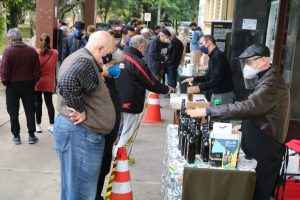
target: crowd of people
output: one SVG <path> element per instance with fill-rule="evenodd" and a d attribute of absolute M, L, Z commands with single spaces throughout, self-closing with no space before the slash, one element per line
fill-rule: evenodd
<path fill-rule="evenodd" d="M 270 170 L 276 174 L 279 170 L 280 157 L 283 153 L 281 148 L 286 134 L 286 129 L 289 106 L 289 93 L 283 81 L 270 63 L 270 51 L 264 45 L 254 45 L 239 57 L 245 64 L 243 72 L 245 79 L 256 78 L 256 83 L 254 91 L 245 102 L 235 102 L 234 85 L 231 68 L 227 57 L 217 46 L 215 39 L 209 35 L 204 35 L 200 27 L 195 23 L 191 23 L 190 28 L 194 31 L 190 41 L 189 36 L 189 31 L 186 27 L 177 36 L 175 28 L 155 26 L 153 30 L 143 27 L 137 22 L 132 21 L 122 28 L 120 41 L 116 42 L 113 33 L 108 31 L 96 31 L 95 26 L 88 26 L 85 32 L 85 22 L 77 21 L 71 31 L 65 26 L 60 27 L 64 33 L 63 46 L 63 61 L 60 66 L 57 78 L 55 70 L 59 52 L 50 47 L 50 37 L 45 33 L 40 36 L 38 48 L 34 49 L 23 43 L 21 34 L 18 29 L 9 29 L 7 36 L 11 45 L 4 50 L 0 71 L 2 83 L 6 86 L 7 110 L 10 116 L 12 134 L 14 144 L 21 144 L 19 119 L 19 100 L 22 100 L 25 111 L 29 136 L 28 143 L 33 144 L 38 142 L 35 132 L 42 132 L 41 123 L 43 95 L 47 107 L 49 118 L 49 131 L 53 132 L 55 147 L 60 161 L 61 177 L 61 200 L 101 200 L 105 177 L 109 173 L 112 159 L 116 156 L 118 148 L 125 145 L 133 133 L 144 108 L 146 90 L 160 94 L 169 94 L 174 91 L 177 81 L 177 70 L 180 65 L 184 65 L 185 54 L 190 51 L 191 63 L 207 71 L 206 75 L 187 79 L 182 82 L 200 82 L 197 86 L 189 87 L 188 93 L 198 93 L 204 90 L 212 92 L 212 100 L 218 99 L 222 101 L 223 106 L 191 110 L 186 113 L 193 117 L 199 117 L 211 115 L 215 118 L 228 119 L 246 119 L 243 123 L 243 145 L 245 153 L 258 160 L 257 179 L 255 194 L 257 199 L 265 199 L 269 196 L 275 181 L 275 175 L 269 174 Z M 267 158 L 272 151 L 265 151 L 265 154 L 258 153 L 255 148 L 263 148 L 267 146 L 278 153 L 277 157 Z M 58 114 L 54 120 L 55 113 L 52 98 L 56 91 L 57 99 L 56 109 Z M 273 168 L 268 167 L 266 161 L 273 162 Z M 165 72 L 167 76 L 167 85 L 164 84 Z M 275 128 L 276 124 L 282 124 L 281 128 Z M 112 150 L 116 142 L 115 151 Z M 267 181 L 268 185 L 263 184 Z"/>

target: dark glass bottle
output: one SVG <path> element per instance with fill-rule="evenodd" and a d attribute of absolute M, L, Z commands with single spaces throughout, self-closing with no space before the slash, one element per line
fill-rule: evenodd
<path fill-rule="evenodd" d="M 188 120 L 186 120 L 184 127 L 184 128 L 181 138 L 181 143 L 180 141 L 181 145 L 181 155 L 184 156 L 185 148 L 186 140 L 187 134 L 188 136 L 187 130 L 188 132 L 187 126 L 188 125 L 186 125 Z"/>
<path fill-rule="evenodd" d="M 187 154 L 187 161 L 190 165 L 191 164 L 195 162 L 196 149 L 195 138 L 195 134 L 193 134 L 189 139 L 188 143 Z"/>
<path fill-rule="evenodd" d="M 202 139 L 201 154 L 201 158 L 203 161 L 204 162 L 208 162 L 209 160 L 209 133 L 208 127 L 204 127 L 202 131 L 203 131 Z"/>
<path fill-rule="evenodd" d="M 200 154 L 201 150 L 202 138 L 201 123 L 199 119 L 196 123 L 195 137 L 196 153 L 196 154 Z"/>

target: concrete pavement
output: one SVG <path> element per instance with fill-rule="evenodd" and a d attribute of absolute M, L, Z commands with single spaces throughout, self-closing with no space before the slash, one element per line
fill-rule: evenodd
<path fill-rule="evenodd" d="M 4 88 L 0 87 L 0 153 L 1 157 L 0 166 L 0 200 L 58 200 L 60 192 L 60 180 L 59 163 L 55 153 L 52 134 L 46 130 L 48 125 L 48 118 L 46 108 L 43 108 L 43 116 L 42 123 L 43 133 L 37 135 L 40 140 L 36 145 L 29 145 L 27 142 L 28 137 L 26 125 L 26 121 L 22 106 L 21 105 L 20 114 L 21 134 L 22 144 L 18 146 L 13 145 L 11 141 L 12 137 L 10 130 L 9 118 L 6 110 Z M 168 107 L 169 105 L 167 100 L 161 100 L 162 110 L 161 108 L 162 115 L 165 120 L 164 124 L 160 125 L 146 124 L 142 124 L 135 142 L 131 155 L 135 157 L 136 161 L 134 165 L 130 166 L 131 180 L 134 198 L 136 200 L 161 200 L 162 196 L 160 192 L 163 154 L 165 139 L 166 128 L 167 124 L 171 122 L 172 118 L 172 113 Z"/>

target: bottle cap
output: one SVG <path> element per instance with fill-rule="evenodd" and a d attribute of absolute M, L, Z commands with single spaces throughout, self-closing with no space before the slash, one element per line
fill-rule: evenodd
<path fill-rule="evenodd" d="M 214 100 L 213 104 L 216 105 L 221 105 L 222 103 L 222 101 L 218 99 Z"/>

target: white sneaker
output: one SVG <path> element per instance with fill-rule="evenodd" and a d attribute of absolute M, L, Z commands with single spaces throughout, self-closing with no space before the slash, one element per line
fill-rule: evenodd
<path fill-rule="evenodd" d="M 48 126 L 48 130 L 52 133 L 53 133 L 53 125 L 49 125 L 51 126 Z"/>
<path fill-rule="evenodd" d="M 42 133 L 41 125 L 39 124 L 37 124 L 36 127 L 36 132 L 38 133 Z"/>

